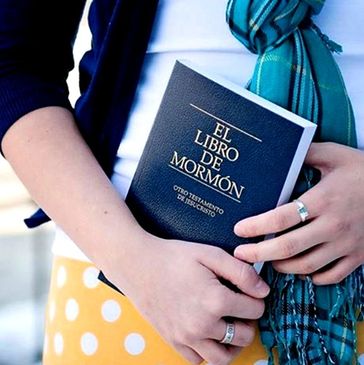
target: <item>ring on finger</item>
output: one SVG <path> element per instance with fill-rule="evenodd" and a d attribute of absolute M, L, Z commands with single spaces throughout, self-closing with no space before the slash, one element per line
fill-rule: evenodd
<path fill-rule="evenodd" d="M 220 342 L 222 344 L 227 344 L 227 345 L 232 343 L 234 338 L 235 332 L 235 327 L 234 323 L 228 322 L 226 322 L 226 329 L 224 337 Z"/>
<path fill-rule="evenodd" d="M 309 217 L 309 213 L 307 208 L 305 204 L 300 200 L 296 199 L 295 201 L 294 199 L 294 203 L 296 203 L 297 207 L 297 211 L 299 215 L 300 216 L 301 222 L 305 222 L 308 218 Z"/>

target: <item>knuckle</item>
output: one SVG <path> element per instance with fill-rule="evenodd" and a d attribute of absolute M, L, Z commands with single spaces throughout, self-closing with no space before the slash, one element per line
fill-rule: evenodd
<path fill-rule="evenodd" d="M 286 215 L 280 214 L 275 214 L 272 219 L 272 224 L 275 232 L 276 231 L 280 231 L 284 229 L 288 226 L 288 218 Z"/>
<path fill-rule="evenodd" d="M 191 326 L 192 336 L 195 338 L 202 339 L 200 338 L 205 338 L 211 331 L 211 327 L 214 322 L 209 319 L 206 318 L 208 317 L 202 318 L 202 317 L 195 321 L 195 323 Z"/>
<path fill-rule="evenodd" d="M 298 273 L 301 274 L 310 274 L 317 270 L 316 269 L 315 265 L 311 262 L 304 262 L 298 265 Z"/>
<path fill-rule="evenodd" d="M 219 300 L 215 300 L 211 305 L 210 309 L 210 313 L 215 317 L 219 318 L 223 316 L 225 311 L 226 311 L 226 305 L 220 297 Z"/>
<path fill-rule="evenodd" d="M 222 249 L 219 248 L 219 247 L 208 245 L 198 245 L 199 250 L 198 252 L 198 256 L 196 256 L 200 259 L 203 258 L 207 256 L 213 259 L 213 260 L 217 260 L 221 258 L 223 253 Z M 196 250 L 194 250 L 194 246 L 196 245 L 191 245 L 191 247 L 192 253 L 196 253 Z"/>
<path fill-rule="evenodd" d="M 360 250 L 362 246 L 360 243 L 364 242 L 364 232 L 360 232 L 358 231 L 360 230 L 356 229 L 351 232 L 351 245 L 350 245 L 353 249 L 354 250 L 359 249 L 359 255 L 362 251 L 364 255 L 364 250 Z"/>
<path fill-rule="evenodd" d="M 364 253 L 362 249 L 358 254 L 358 259 L 356 264 L 356 268 L 363 265 L 364 261 Z"/>
<path fill-rule="evenodd" d="M 191 343 L 193 340 L 194 339 L 193 336 L 191 336 L 192 331 L 188 330 L 190 329 L 185 329 L 176 335 L 175 342 L 178 343 L 186 345 L 187 344 Z"/>
<path fill-rule="evenodd" d="M 348 255 L 355 254 L 355 243 L 353 239 L 352 238 L 348 238 L 341 241 L 340 239 L 340 244 L 338 245 L 334 243 L 332 243 L 332 250 L 336 252 L 336 254 L 340 257 L 344 257 Z"/>
<path fill-rule="evenodd" d="M 332 275 L 331 285 L 332 284 L 338 284 L 342 282 L 345 278 L 346 276 L 344 272 L 337 272 Z"/>
<path fill-rule="evenodd" d="M 243 236 L 252 237 L 256 236 L 255 235 L 256 229 L 253 223 L 248 223 L 250 224 L 246 226 L 242 231 Z"/>
<path fill-rule="evenodd" d="M 332 281 L 331 279 L 328 284 L 339 284 L 344 278 L 344 277 L 338 274 L 337 274 L 332 277 Z"/>
<path fill-rule="evenodd" d="M 177 341 L 183 344 L 190 344 L 194 342 L 196 340 L 201 338 L 201 328 L 198 323 L 194 321 L 189 324 L 181 331 L 177 337 Z"/>
<path fill-rule="evenodd" d="M 197 322 L 190 328 L 189 333 L 190 338 L 195 339 L 200 339 L 205 337 L 208 332 L 207 327 L 203 322 Z"/>
<path fill-rule="evenodd" d="M 176 328 L 173 327 L 169 329 L 168 333 L 164 333 L 165 338 L 174 346 L 177 347 L 180 345 L 181 341 L 180 342 L 181 338 L 180 333 Z"/>
<path fill-rule="evenodd" d="M 275 270 L 282 273 L 287 273 L 291 272 L 290 267 L 288 264 L 283 261 L 276 261 L 272 264 Z"/>
<path fill-rule="evenodd" d="M 250 221 L 244 226 L 243 231 L 244 236 L 251 237 L 255 236 L 257 231 L 257 224 L 252 221 Z"/>
<path fill-rule="evenodd" d="M 293 239 L 281 238 L 280 240 L 280 244 L 279 244 L 282 254 L 284 258 L 288 258 L 294 256 L 296 253 L 296 244 L 294 240 Z"/>
<path fill-rule="evenodd" d="M 318 194 L 318 198 L 314 200 L 315 209 L 320 215 L 328 210 L 331 205 L 331 199 L 332 197 L 330 193 L 326 188 L 325 185 L 321 185 L 320 183 L 316 186 L 316 190 Z"/>
<path fill-rule="evenodd" d="M 336 235 L 342 235 L 347 233 L 350 229 L 350 223 L 344 219 L 334 218 L 332 224 L 333 230 Z"/>
<path fill-rule="evenodd" d="M 218 261 L 223 260 L 224 257 L 226 253 L 225 252 L 225 251 L 218 247 L 212 246 L 210 246 L 209 249 L 210 250 L 209 254 L 214 256 L 214 258 Z"/>

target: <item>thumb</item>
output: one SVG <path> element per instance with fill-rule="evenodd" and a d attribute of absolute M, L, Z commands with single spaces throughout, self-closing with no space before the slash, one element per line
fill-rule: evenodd
<path fill-rule="evenodd" d="M 245 294 L 258 299 L 266 297 L 269 294 L 270 288 L 257 273 L 253 267 L 253 266 L 237 259 L 222 250 L 218 249 L 215 253 L 204 255 L 203 259 L 203 263 L 219 277 L 226 279 L 240 289 Z"/>

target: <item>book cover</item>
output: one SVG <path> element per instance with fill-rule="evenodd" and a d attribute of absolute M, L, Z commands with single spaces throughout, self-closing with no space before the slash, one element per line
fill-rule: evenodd
<path fill-rule="evenodd" d="M 126 203 L 141 226 L 150 233 L 163 238 L 170 238 L 213 245 L 232 253 L 236 246 L 245 243 L 243 239 L 236 236 L 233 231 L 234 224 L 244 218 L 264 212 L 288 201 L 296 181 L 316 128 L 314 124 L 228 81 L 207 73 L 198 67 L 187 62 L 177 61 L 126 198 Z"/>

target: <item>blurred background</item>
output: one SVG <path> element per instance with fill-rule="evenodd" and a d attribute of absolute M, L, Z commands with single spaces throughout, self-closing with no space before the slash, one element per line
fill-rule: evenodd
<path fill-rule="evenodd" d="M 0 155 L 0 365 L 41 365 L 41 359 L 43 338 L 44 316 L 51 266 L 51 251 L 54 232 L 54 223 L 48 223 L 38 228 L 28 230 L 22 220 L 32 214 L 37 208 L 25 188 L 16 176 L 7 162 Z M 78 74 L 77 65 L 85 50 L 90 49 L 91 39 L 87 24 L 88 3 L 84 12 L 74 50 L 76 68 L 69 77 L 70 98 L 73 104 L 78 96 Z"/>

